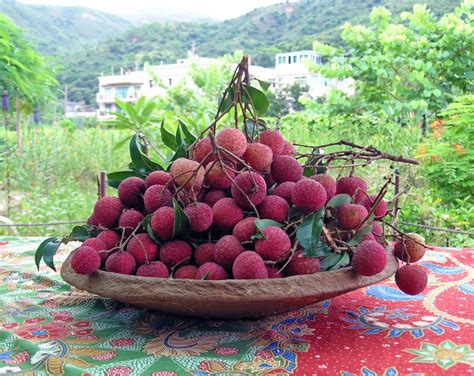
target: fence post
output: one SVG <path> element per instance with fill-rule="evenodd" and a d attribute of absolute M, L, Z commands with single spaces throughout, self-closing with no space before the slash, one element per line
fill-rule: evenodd
<path fill-rule="evenodd" d="M 422 117 L 422 135 L 425 136 L 426 136 L 427 130 L 426 114 L 423 114 Z"/>

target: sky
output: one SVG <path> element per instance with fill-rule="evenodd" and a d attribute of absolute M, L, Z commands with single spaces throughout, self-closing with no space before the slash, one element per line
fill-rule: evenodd
<path fill-rule="evenodd" d="M 155 10 L 162 9 L 169 13 L 187 13 L 215 19 L 225 19 L 237 17 L 256 8 L 266 6 L 271 4 L 284 2 L 286 0 L 238 0 L 234 1 L 224 0 L 142 0 L 39 0 L 16 0 L 23 3 L 50 5 L 73 6 L 82 6 L 96 9 L 119 15 L 126 18 L 127 15 L 141 13 L 151 9 Z"/>

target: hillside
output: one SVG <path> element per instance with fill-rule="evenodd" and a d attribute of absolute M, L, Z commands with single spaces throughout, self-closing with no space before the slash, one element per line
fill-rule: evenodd
<path fill-rule="evenodd" d="M 0 0 L 0 13 L 4 14 L 26 31 L 27 37 L 37 45 L 40 52 L 47 55 L 61 55 L 69 51 L 73 51 L 114 35 L 121 34 L 130 27 L 130 23 L 116 16 L 87 8 L 77 7 L 34 5 L 19 3 L 14 0 Z"/>
<path fill-rule="evenodd" d="M 339 28 L 344 22 L 361 23 L 367 22 L 369 14 L 373 6 L 385 6 L 397 15 L 406 10 L 410 10 L 416 1 L 400 0 L 304 0 L 297 3 L 286 3 L 260 8 L 240 17 L 218 23 L 185 23 L 161 24 L 155 23 L 132 29 L 123 34 L 84 50 L 65 59 L 65 73 L 61 80 L 70 85 L 70 98 L 76 100 L 85 100 L 93 103 L 97 85 L 97 76 L 102 72 L 110 72 L 111 66 L 116 68 L 141 66 L 145 61 L 157 64 L 161 61 L 166 63 L 184 57 L 194 41 L 199 56 L 214 57 L 240 49 L 252 55 L 254 63 L 271 67 L 274 63 L 274 54 L 279 51 L 311 48 L 313 40 L 318 40 L 335 44 L 339 44 Z M 450 11 L 460 3 L 456 0 L 422 0 L 437 15 Z"/>

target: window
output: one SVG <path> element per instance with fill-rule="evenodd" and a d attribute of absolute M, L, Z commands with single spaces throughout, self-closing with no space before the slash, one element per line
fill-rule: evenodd
<path fill-rule="evenodd" d="M 123 99 L 127 98 L 128 92 L 128 87 L 126 86 L 119 86 L 117 87 L 116 88 L 116 97 L 120 99 Z"/>
<path fill-rule="evenodd" d="M 112 104 L 108 103 L 106 104 L 105 105 L 105 112 L 106 114 L 110 114 L 112 111 Z"/>
<path fill-rule="evenodd" d="M 295 83 L 297 83 L 301 86 L 305 86 L 307 84 L 307 80 L 306 76 L 302 76 L 300 77 L 295 77 Z"/>
<path fill-rule="evenodd" d="M 172 84 L 172 78 L 169 78 L 168 82 L 169 80 L 169 86 L 173 85 Z"/>
<path fill-rule="evenodd" d="M 111 87 L 106 87 L 105 90 L 105 98 L 112 98 L 113 96 L 113 88 Z"/>
<path fill-rule="evenodd" d="M 296 63 L 297 61 L 297 57 L 295 54 L 293 57 L 293 63 Z"/>
<path fill-rule="evenodd" d="M 149 80 L 149 87 L 151 88 L 155 87 L 154 86 L 153 80 Z"/>
<path fill-rule="evenodd" d="M 291 64 L 291 56 L 288 56 L 288 64 Z"/>

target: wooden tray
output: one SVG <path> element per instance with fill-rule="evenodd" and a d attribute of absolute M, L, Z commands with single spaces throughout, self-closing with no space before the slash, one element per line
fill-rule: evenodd
<path fill-rule="evenodd" d="M 294 276 L 280 279 L 211 281 L 205 280 L 155 279 L 100 271 L 92 275 L 79 275 L 72 270 L 70 264 L 72 252 L 61 267 L 61 276 L 68 283 L 78 288 L 101 296 L 148 309 L 190 317 L 229 319 L 258 318 L 297 309 L 310 304 L 340 295 L 382 281 L 396 273 L 398 269 L 398 262 L 392 253 L 387 253 L 388 261 L 384 271 L 371 277 L 364 277 L 357 274 L 349 267 L 333 271 L 316 273 L 311 275 Z"/>

